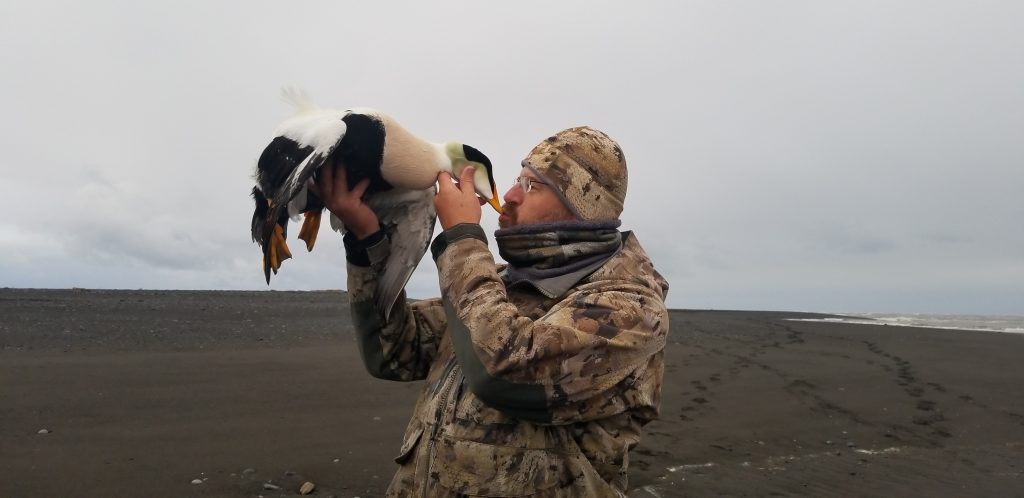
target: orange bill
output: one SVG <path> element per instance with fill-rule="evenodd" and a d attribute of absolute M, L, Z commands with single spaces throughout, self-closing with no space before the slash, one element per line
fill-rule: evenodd
<path fill-rule="evenodd" d="M 492 188 L 492 197 L 486 201 L 496 212 L 500 214 L 502 212 L 502 208 L 499 199 L 497 191 L 495 188 Z"/>

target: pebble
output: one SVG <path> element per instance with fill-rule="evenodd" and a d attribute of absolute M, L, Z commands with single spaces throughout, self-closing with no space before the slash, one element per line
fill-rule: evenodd
<path fill-rule="evenodd" d="M 255 469 L 251 468 L 247 468 L 242 471 L 243 476 L 244 475 L 251 474 L 255 473 Z"/>
<path fill-rule="evenodd" d="M 311 482 L 307 481 L 300 488 L 299 493 L 302 495 L 307 495 L 313 492 L 315 488 L 315 484 Z"/>
<path fill-rule="evenodd" d="M 43 428 L 45 429 L 41 429 L 36 433 L 39 434 L 49 434 L 51 431 L 48 429 L 47 429 Z"/>
<path fill-rule="evenodd" d="M 204 482 L 200 479 L 193 479 L 191 482 L 191 484 L 198 485 L 198 484 L 202 484 Z"/>
<path fill-rule="evenodd" d="M 270 490 L 274 491 L 282 489 L 278 486 L 268 482 L 263 484 L 263 488 L 266 490 Z"/>

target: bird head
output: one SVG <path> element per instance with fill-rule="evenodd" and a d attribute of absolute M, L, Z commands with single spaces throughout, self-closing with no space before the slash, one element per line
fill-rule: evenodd
<path fill-rule="evenodd" d="M 485 155 L 478 150 L 468 145 L 454 143 L 450 143 L 447 148 L 449 157 L 452 163 L 452 177 L 457 177 L 466 166 L 472 166 L 474 170 L 473 182 L 475 191 L 484 200 L 499 213 L 502 211 L 493 175 L 491 162 Z"/>

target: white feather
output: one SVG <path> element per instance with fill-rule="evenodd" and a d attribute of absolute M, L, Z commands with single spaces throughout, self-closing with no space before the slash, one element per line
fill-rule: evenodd
<path fill-rule="evenodd" d="M 312 110 L 317 109 L 318 107 L 308 94 L 304 90 L 293 87 L 284 87 L 282 90 L 281 98 L 287 103 L 293 106 L 297 112 Z"/>
<path fill-rule="evenodd" d="M 282 99 L 294 107 L 295 114 L 281 123 L 274 131 L 274 136 L 283 136 L 302 144 L 314 147 L 318 151 L 323 152 L 334 146 L 346 133 L 346 126 L 342 119 L 350 111 L 340 111 L 335 109 L 321 108 L 302 90 L 287 87 L 282 90 Z"/>
<path fill-rule="evenodd" d="M 342 119 L 347 112 L 330 109 L 313 109 L 302 111 L 281 123 L 274 132 L 274 136 L 283 136 L 302 144 L 312 146 L 319 151 L 327 151 L 336 144 L 347 131 L 347 127 Z"/>
<path fill-rule="evenodd" d="M 288 212 L 289 216 L 292 221 L 298 221 L 302 211 L 306 206 L 307 203 L 308 187 L 304 186 L 288 204 Z"/>

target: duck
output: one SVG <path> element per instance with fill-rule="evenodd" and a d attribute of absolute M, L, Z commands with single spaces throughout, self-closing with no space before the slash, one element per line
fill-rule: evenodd
<path fill-rule="evenodd" d="M 501 209 L 490 159 L 476 148 L 459 142 L 432 143 L 410 132 L 390 116 L 376 109 L 361 107 L 342 110 L 319 107 L 304 92 L 286 89 L 282 97 L 295 108 L 295 114 L 279 124 L 257 162 L 253 176 L 255 183 L 251 193 L 255 206 L 251 224 L 252 240 L 262 248 L 262 267 L 267 284 L 292 254 L 286 241 L 289 221 L 304 220 L 297 236 L 311 252 L 317 239 L 325 204 L 309 188 L 321 167 L 344 167 L 350 189 L 367 177 L 370 181 L 363 200 L 377 215 L 390 242 L 391 251 L 378 280 L 375 296 L 377 309 L 387 317 L 430 243 L 436 221 L 436 213 L 433 203 L 438 175 L 446 171 L 455 179 L 466 166 L 474 167 L 473 185 L 476 194 L 499 213 Z M 331 229 L 344 234 L 346 230 L 342 222 L 332 214 L 330 218 Z"/>

